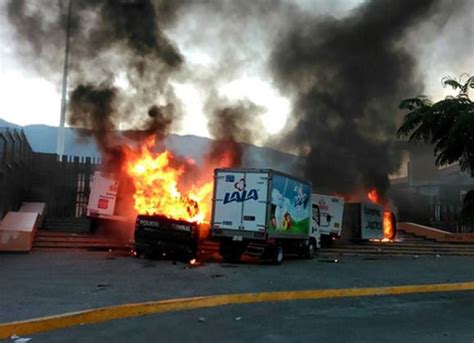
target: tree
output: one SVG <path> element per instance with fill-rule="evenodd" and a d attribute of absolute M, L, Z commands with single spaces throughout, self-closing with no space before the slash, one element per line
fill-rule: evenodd
<path fill-rule="evenodd" d="M 470 88 L 474 89 L 474 77 L 463 73 L 458 80 L 451 78 L 444 78 L 442 82 L 443 86 L 449 86 L 459 91 L 458 95 L 448 97 L 433 104 L 426 96 L 419 96 L 415 98 L 406 99 L 401 102 L 399 107 L 410 111 L 405 117 L 403 122 L 397 133 L 398 137 L 408 137 L 410 141 L 417 142 L 422 141 L 434 145 L 434 153 L 436 157 L 436 166 L 442 166 L 458 162 L 462 171 L 469 171 L 474 178 L 474 104 L 469 97 Z M 474 190 L 470 190 L 465 197 L 462 211 L 460 223 L 474 229 Z"/>
<path fill-rule="evenodd" d="M 450 96 L 440 101 L 434 103 L 425 96 L 420 96 L 403 100 L 400 104 L 400 108 L 411 111 L 405 117 L 403 123 L 396 134 L 400 137 L 408 137 L 410 141 L 417 142 L 422 141 L 434 145 L 434 151 L 437 166 L 442 166 L 458 162 L 462 171 L 469 171 L 474 178 L 474 103 L 469 97 L 469 88 L 474 89 L 474 76 L 463 74 L 458 81 L 453 78 L 444 78 L 442 82 L 443 86 L 449 86 L 459 91 L 457 96 Z"/>

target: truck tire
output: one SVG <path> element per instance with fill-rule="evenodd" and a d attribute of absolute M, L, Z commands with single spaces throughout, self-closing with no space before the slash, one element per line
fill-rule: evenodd
<path fill-rule="evenodd" d="M 303 254 L 306 259 L 313 259 L 315 255 L 316 249 L 316 244 L 315 240 L 311 238 L 308 243 L 308 245 L 305 245 L 304 250 L 304 254 Z"/>
<path fill-rule="evenodd" d="M 281 244 L 279 244 L 274 247 L 273 258 L 273 263 L 277 265 L 280 265 L 283 261 L 284 257 L 283 248 Z"/>

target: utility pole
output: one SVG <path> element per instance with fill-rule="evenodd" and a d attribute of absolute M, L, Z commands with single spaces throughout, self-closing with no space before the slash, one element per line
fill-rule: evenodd
<path fill-rule="evenodd" d="M 57 144 L 57 153 L 61 162 L 64 153 L 65 129 L 65 121 L 67 102 L 67 96 L 68 74 L 69 60 L 70 38 L 70 28 L 72 0 L 69 0 L 68 9 L 67 21 L 66 26 L 66 40 L 65 53 L 63 74 L 62 87 L 61 105 L 60 120 L 58 131 Z"/>

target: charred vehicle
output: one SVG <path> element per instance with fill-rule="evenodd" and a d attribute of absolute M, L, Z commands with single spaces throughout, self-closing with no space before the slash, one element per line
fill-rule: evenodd
<path fill-rule="evenodd" d="M 199 233 L 199 227 L 197 223 L 190 222 L 182 220 L 171 219 L 160 215 L 137 215 L 134 236 L 136 256 L 160 257 L 163 256 L 175 258 L 181 260 L 191 259 L 196 257 L 198 249 Z"/>

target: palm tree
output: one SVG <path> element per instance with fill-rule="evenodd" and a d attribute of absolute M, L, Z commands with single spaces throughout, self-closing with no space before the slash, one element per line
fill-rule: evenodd
<path fill-rule="evenodd" d="M 434 103 L 425 96 L 420 96 L 403 100 L 399 107 L 410 111 L 405 117 L 403 123 L 396 134 L 400 137 L 408 137 L 410 141 L 417 142 L 422 141 L 434 145 L 434 151 L 437 166 L 442 166 L 458 162 L 462 171 L 469 171 L 474 178 L 474 104 L 468 94 L 470 88 L 474 88 L 474 76 L 463 74 L 458 81 L 453 78 L 444 78 L 442 82 L 443 86 L 449 86 L 459 91 L 458 96 L 451 96 Z"/>

